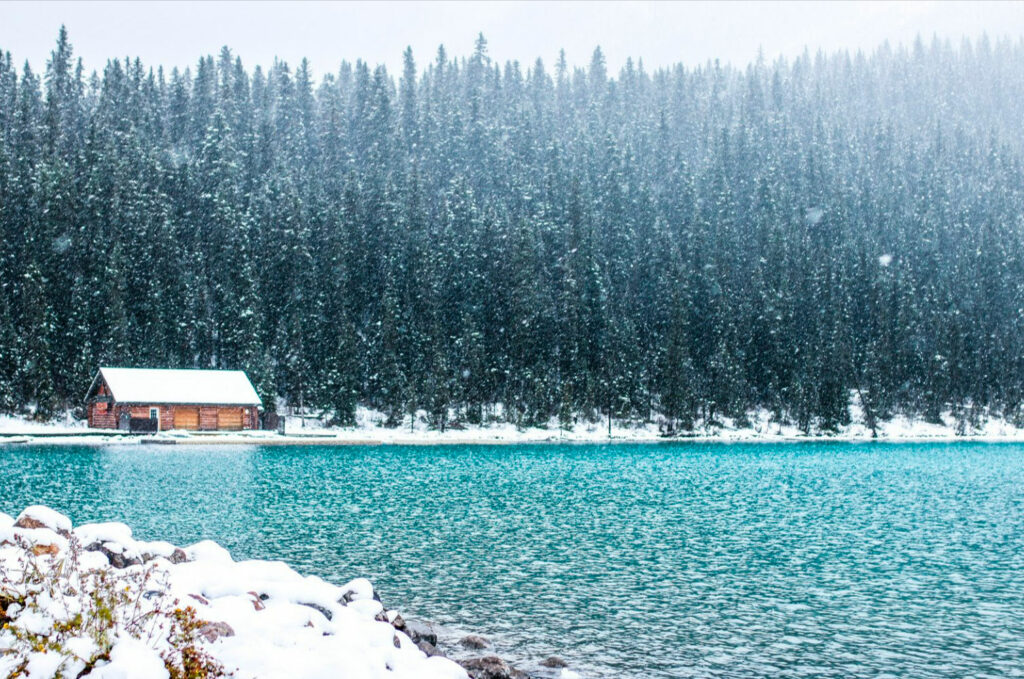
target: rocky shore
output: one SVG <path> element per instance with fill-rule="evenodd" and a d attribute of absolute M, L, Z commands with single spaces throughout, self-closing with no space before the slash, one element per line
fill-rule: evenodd
<path fill-rule="evenodd" d="M 579 679 L 580 675 L 568 668 L 568 663 L 555 655 L 539 661 L 538 668 L 528 672 L 513 666 L 495 654 L 491 642 L 484 637 L 474 634 L 464 636 L 445 650 L 440 647 L 447 646 L 439 642 L 440 636 L 436 626 L 428 622 L 411 620 L 406 621 L 399 615 L 392 623 L 396 629 L 407 634 L 414 643 L 429 657 L 441 656 L 452 658 L 466 670 L 470 679 L 547 679 L 553 677 L 559 679 Z"/>
<path fill-rule="evenodd" d="M 579 676 L 557 658 L 548 658 L 528 674 L 494 655 L 490 641 L 473 634 L 456 641 L 439 639 L 436 625 L 404 618 L 397 610 L 385 608 L 370 582 L 360 577 L 338 587 L 314 576 L 302 576 L 282 562 L 234 561 L 225 549 L 208 540 L 183 548 L 168 543 L 135 541 L 130 528 L 118 522 L 73 526 L 68 518 L 46 507 L 33 505 L 14 518 L 0 512 L 0 677 L 87 677 L 94 679 L 195 679 L 226 677 L 273 679 L 324 679 L 344 676 L 348 679 L 526 679 L 543 678 L 573 679 Z"/>

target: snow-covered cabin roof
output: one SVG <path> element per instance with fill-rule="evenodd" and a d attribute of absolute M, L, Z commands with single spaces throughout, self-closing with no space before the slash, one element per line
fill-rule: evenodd
<path fill-rule="evenodd" d="M 121 403 L 157 404 L 220 405 L 260 406 L 262 402 L 244 371 L 214 370 L 147 369 L 100 367 L 87 396 L 91 396 L 101 378 L 107 385 L 115 401 Z"/>

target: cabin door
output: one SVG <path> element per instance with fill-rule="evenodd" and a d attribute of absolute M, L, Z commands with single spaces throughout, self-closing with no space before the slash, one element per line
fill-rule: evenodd
<path fill-rule="evenodd" d="M 199 409 L 187 407 L 175 407 L 173 417 L 174 428 L 186 430 L 199 430 Z"/>
<path fill-rule="evenodd" d="M 225 430 L 241 430 L 243 422 L 242 408 L 221 408 L 218 412 L 218 429 Z"/>

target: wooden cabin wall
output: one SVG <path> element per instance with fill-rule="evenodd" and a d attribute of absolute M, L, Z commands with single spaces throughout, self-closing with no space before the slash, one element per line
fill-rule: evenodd
<path fill-rule="evenodd" d="M 92 428 L 115 429 L 117 426 L 117 410 L 114 404 L 105 402 L 94 402 L 89 405 L 88 412 L 88 427 Z"/>
<path fill-rule="evenodd" d="M 199 431 L 212 431 L 225 429 L 224 423 L 240 418 L 241 428 L 245 430 L 259 429 L 259 416 L 257 407 L 161 405 L 160 404 L 127 406 L 102 402 L 92 402 L 87 410 L 89 428 L 110 429 L 117 429 L 121 415 L 125 414 L 133 418 L 148 418 L 150 409 L 155 406 L 159 410 L 160 430 L 164 431 L 174 429 L 175 410 L 179 408 L 199 411 Z"/>

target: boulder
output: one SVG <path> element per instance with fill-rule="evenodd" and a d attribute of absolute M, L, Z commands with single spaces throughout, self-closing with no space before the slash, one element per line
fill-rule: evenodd
<path fill-rule="evenodd" d="M 212 643 L 221 637 L 233 637 L 235 633 L 232 627 L 227 622 L 212 622 L 206 624 L 199 629 L 199 634 L 204 637 L 207 641 Z"/>
<path fill-rule="evenodd" d="M 30 529 L 47 528 L 46 524 L 41 521 L 30 516 L 22 516 L 13 524 L 15 528 Z"/>
<path fill-rule="evenodd" d="M 115 568 L 122 569 L 131 566 L 142 564 L 142 559 L 132 556 L 126 556 L 123 551 L 119 552 L 113 550 L 108 547 L 106 543 L 94 542 L 84 548 L 85 551 L 102 553 L 107 558 L 110 565 Z"/>
<path fill-rule="evenodd" d="M 568 667 L 568 663 L 562 659 L 556 656 L 551 656 L 538 663 L 542 666 L 550 668 L 563 668 Z"/>
<path fill-rule="evenodd" d="M 431 623 L 413 620 L 405 621 L 405 631 L 413 642 L 418 644 L 421 641 L 428 641 L 431 645 L 436 646 L 438 642 L 437 632 Z"/>
<path fill-rule="evenodd" d="M 497 656 L 486 656 L 457 661 L 464 668 L 472 679 L 530 679 L 526 673 L 513 667 Z"/>
<path fill-rule="evenodd" d="M 477 650 L 485 648 L 490 645 L 487 639 L 481 636 L 471 634 L 461 639 L 459 643 L 464 648 Z"/>
<path fill-rule="evenodd" d="M 380 602 L 373 599 L 365 599 L 361 600 L 355 600 L 346 604 L 347 607 L 366 617 L 381 621 L 387 622 L 383 607 Z"/>
<path fill-rule="evenodd" d="M 39 505 L 35 505 L 27 508 L 19 514 L 14 524 L 16 528 L 28 529 L 49 528 L 64 538 L 70 539 L 72 525 L 69 518 L 47 507 Z"/>
<path fill-rule="evenodd" d="M 300 605 L 308 607 L 313 609 L 321 613 L 328 621 L 332 620 L 333 616 L 332 612 L 323 606 L 315 603 L 304 602 L 300 602 Z"/>
<path fill-rule="evenodd" d="M 444 657 L 444 654 L 433 644 L 425 640 L 421 640 L 415 644 L 427 657 L 441 656 Z"/>
<path fill-rule="evenodd" d="M 356 578 L 342 586 L 342 595 L 339 599 L 338 603 L 345 605 L 353 601 L 360 600 L 374 599 L 380 601 L 378 596 L 369 580 L 365 578 Z"/>

